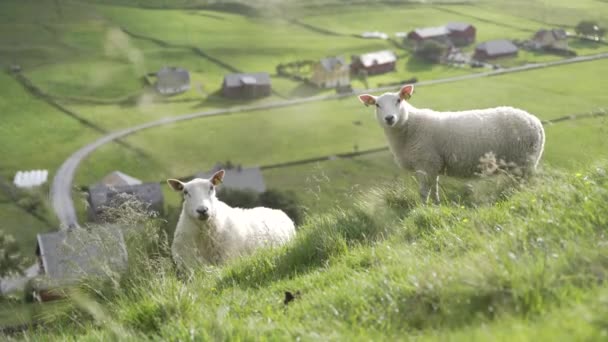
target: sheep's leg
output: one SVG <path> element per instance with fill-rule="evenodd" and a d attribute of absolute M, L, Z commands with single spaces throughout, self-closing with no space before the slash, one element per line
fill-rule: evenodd
<path fill-rule="evenodd" d="M 421 170 L 416 170 L 416 177 L 419 184 L 419 189 L 421 198 L 424 203 L 428 203 L 430 195 L 432 194 L 433 201 L 437 203 L 439 202 L 438 185 L 438 177 L 436 173 L 431 173 Z"/>
<path fill-rule="evenodd" d="M 174 261 L 179 268 L 185 270 L 192 270 L 201 264 L 199 257 L 198 259 L 197 251 L 198 247 L 196 243 L 196 237 L 191 234 L 177 233 L 174 238 L 173 243 L 171 247 L 172 254 Z"/>
<path fill-rule="evenodd" d="M 435 204 L 439 204 L 440 203 L 439 184 L 439 176 L 436 176 L 431 179 L 431 197 Z"/>

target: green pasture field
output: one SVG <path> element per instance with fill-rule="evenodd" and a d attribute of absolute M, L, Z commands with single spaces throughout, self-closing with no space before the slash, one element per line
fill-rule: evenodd
<path fill-rule="evenodd" d="M 325 56 L 342 55 L 349 59 L 350 55 L 382 49 L 394 49 L 401 58 L 394 73 L 370 77 L 367 84 L 371 87 L 414 77 L 426 80 L 480 71 L 472 68 L 456 68 L 427 64 L 416 59 L 408 52 L 387 41 L 361 39 L 353 36 L 367 30 L 381 30 L 390 34 L 418 27 L 438 25 L 451 21 L 465 21 L 473 23 L 477 28 L 478 42 L 498 38 L 525 39 L 544 25 L 538 19 L 513 14 L 496 3 L 476 2 L 466 5 L 420 5 L 405 3 L 401 5 L 376 3 L 341 6 L 336 5 L 300 7 L 291 5 L 281 15 L 248 16 L 235 12 L 191 8 L 156 10 L 132 7 L 77 3 L 71 2 L 58 5 L 46 0 L 37 7 L 38 17 L 18 20 L 33 4 L 16 5 L 12 0 L 0 5 L 7 19 L 5 34 L 0 34 L 0 54 L 24 64 L 25 74 L 44 90 L 60 98 L 117 101 L 142 93 L 142 74 L 154 72 L 166 64 L 187 67 L 192 72 L 193 90 L 172 99 L 191 99 L 204 101 L 209 94 L 214 94 L 220 89 L 222 77 L 232 68 L 244 71 L 266 71 L 274 75 L 276 64 L 305 59 L 316 60 Z M 280 97 L 296 97 L 329 92 L 313 88 L 273 75 L 273 87 Z M 519 57 L 500 62 L 505 66 L 558 59 L 562 57 L 522 51 Z M 595 53 L 607 50 L 607 46 L 571 40 L 571 47 L 581 54 Z M 121 27 L 145 38 L 123 37 L 115 34 Z M 222 67 L 191 49 L 196 48 L 228 65 Z M 531 12 L 539 11 L 537 2 L 530 2 Z M 359 89 L 365 84 L 355 79 L 353 85 Z M 146 39 L 162 40 L 164 46 Z M 464 49 L 471 52 L 472 46 Z"/>

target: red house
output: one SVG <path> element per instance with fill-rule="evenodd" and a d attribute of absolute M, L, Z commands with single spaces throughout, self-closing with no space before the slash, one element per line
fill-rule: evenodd
<path fill-rule="evenodd" d="M 406 39 L 413 45 L 416 50 L 424 41 L 433 40 L 437 41 L 441 43 L 450 44 L 448 35 L 449 33 L 448 29 L 444 26 L 437 27 L 418 28 L 408 33 Z"/>
<path fill-rule="evenodd" d="M 476 28 L 472 25 L 467 23 L 457 22 L 450 22 L 444 27 L 449 31 L 448 36 L 452 43 L 457 46 L 461 46 L 470 44 L 474 42 L 476 37 Z"/>
<path fill-rule="evenodd" d="M 369 75 L 381 74 L 384 73 L 394 71 L 397 59 L 395 53 L 389 50 L 383 50 L 355 56 L 352 56 L 351 69 L 352 73 L 358 73 L 365 71 Z"/>

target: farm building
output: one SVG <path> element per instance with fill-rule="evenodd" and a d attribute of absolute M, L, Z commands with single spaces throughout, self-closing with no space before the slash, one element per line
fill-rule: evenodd
<path fill-rule="evenodd" d="M 395 53 L 389 50 L 384 50 L 364 54 L 352 57 L 351 68 L 351 72 L 358 73 L 365 71 L 369 75 L 379 74 L 394 71 L 397 59 L 397 57 Z"/>
<path fill-rule="evenodd" d="M 476 46 L 474 57 L 475 59 L 482 60 L 503 57 L 510 56 L 514 56 L 518 54 L 518 48 L 511 41 L 507 40 L 495 40 L 482 43 Z"/>
<path fill-rule="evenodd" d="M 436 27 L 418 28 L 408 33 L 407 39 L 413 46 L 415 51 L 421 46 L 423 42 L 430 40 L 438 41 L 447 45 L 452 45 L 449 39 L 449 35 L 450 31 L 444 26 L 440 26 Z"/>
<path fill-rule="evenodd" d="M 31 281 L 32 288 L 42 301 L 57 299 L 63 297 L 59 291 L 63 287 L 73 285 L 83 278 L 88 277 L 105 277 L 110 276 L 112 272 L 119 272 L 125 269 L 127 264 L 127 252 L 122 232 L 118 227 L 100 227 L 93 230 L 87 230 L 80 228 L 66 230 L 50 233 L 38 234 L 36 252 L 38 263 L 38 276 Z"/>
<path fill-rule="evenodd" d="M 260 167 L 250 167 L 244 168 L 239 166 L 233 167 L 226 167 L 221 164 L 216 164 L 211 170 L 197 174 L 196 177 L 201 178 L 209 178 L 216 172 L 222 169 L 226 170 L 222 186 L 224 188 L 238 190 L 250 190 L 261 193 L 266 191 L 266 185 Z"/>
<path fill-rule="evenodd" d="M 116 170 L 103 177 L 99 184 L 113 187 L 120 186 L 135 185 L 142 184 L 141 180 L 135 178 L 126 174 Z"/>
<path fill-rule="evenodd" d="M 418 28 L 412 31 L 407 34 L 407 40 L 414 45 L 414 49 L 416 49 L 425 41 L 434 40 L 449 46 L 461 46 L 470 44 L 474 42 L 476 37 L 476 28 L 471 24 L 459 22 L 451 22 L 443 26 L 422 28 Z"/>
<path fill-rule="evenodd" d="M 235 99 L 252 99 L 259 98 L 271 95 L 271 82 L 269 74 L 264 72 L 258 73 L 229 74 L 224 77 L 222 88 L 222 95 L 225 97 Z"/>
<path fill-rule="evenodd" d="M 177 67 L 164 67 L 156 73 L 157 80 L 156 81 L 155 87 L 158 92 L 163 95 L 173 95 L 177 94 L 182 93 L 190 89 L 190 76 L 189 72 L 185 69 Z"/>
<path fill-rule="evenodd" d="M 95 222 L 101 222 L 109 218 L 103 216 L 106 208 L 116 208 L 128 200 L 135 199 L 140 202 L 151 212 L 162 213 L 164 200 L 161 188 L 159 183 L 143 183 L 139 180 L 120 172 L 116 171 L 106 176 L 102 181 L 89 187 L 88 194 L 88 201 L 89 205 L 88 214 L 89 220 Z"/>
<path fill-rule="evenodd" d="M 320 61 L 313 66 L 313 73 L 311 78 L 311 82 L 321 88 L 328 88 L 343 87 L 350 84 L 350 67 L 342 56 L 335 57 L 322 58 Z"/>
<path fill-rule="evenodd" d="M 567 35 L 564 29 L 560 29 L 542 29 L 536 32 L 531 41 L 533 48 L 538 49 L 549 49 L 564 50 L 568 50 L 568 46 Z"/>
<path fill-rule="evenodd" d="M 448 36 L 451 42 L 456 46 L 460 46 L 472 44 L 475 40 L 476 36 L 476 28 L 472 25 L 468 23 L 456 22 L 451 22 L 445 25 L 445 26 L 448 31 Z"/>

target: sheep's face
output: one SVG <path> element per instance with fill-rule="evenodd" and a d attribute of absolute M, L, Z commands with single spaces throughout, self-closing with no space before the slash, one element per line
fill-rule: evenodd
<path fill-rule="evenodd" d="M 401 111 L 400 109 L 402 102 L 410 98 L 413 91 L 413 85 L 405 85 L 398 93 L 386 93 L 378 97 L 366 94 L 359 96 L 360 101 L 367 106 L 372 105 L 376 106 L 376 117 L 379 123 L 383 127 L 391 128 L 395 126 L 399 123 L 406 121 L 407 119 L 405 111 Z"/>
<path fill-rule="evenodd" d="M 173 190 L 181 192 L 184 198 L 183 209 L 187 215 L 194 219 L 204 221 L 215 216 L 216 203 L 218 202 L 216 195 L 216 186 L 222 182 L 224 174 L 224 170 L 220 170 L 213 175 L 210 179 L 205 179 L 197 178 L 185 183 L 175 179 L 170 179 L 166 181 Z"/>

